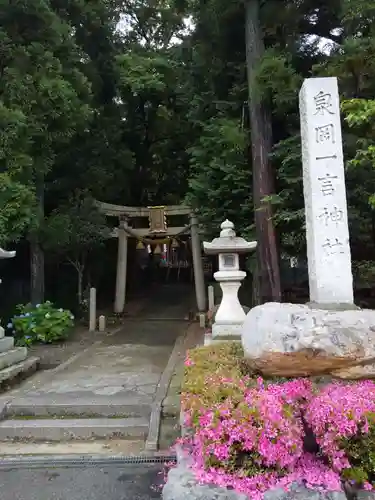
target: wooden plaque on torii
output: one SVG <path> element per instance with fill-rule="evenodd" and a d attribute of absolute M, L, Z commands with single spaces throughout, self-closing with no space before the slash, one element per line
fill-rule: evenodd
<path fill-rule="evenodd" d="M 154 234 L 163 233 L 167 233 L 167 223 L 165 211 L 165 206 L 158 206 L 156 207 L 148 207 L 149 211 L 149 221 L 150 233 Z"/>

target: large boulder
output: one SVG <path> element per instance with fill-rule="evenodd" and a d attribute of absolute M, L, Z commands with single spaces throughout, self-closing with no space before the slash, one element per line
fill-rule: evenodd
<path fill-rule="evenodd" d="M 252 309 L 247 315 L 242 330 L 242 342 L 245 355 L 253 367 L 265 375 L 280 376 L 309 376 L 329 373 L 342 378 L 351 378 L 351 373 L 357 374 L 352 378 L 363 378 L 360 374 L 366 372 L 367 376 L 372 370 L 368 367 L 362 371 L 362 367 L 374 364 L 373 369 L 375 373 L 375 310 L 351 310 L 339 311 L 315 309 L 308 305 L 294 304 L 267 303 Z"/>

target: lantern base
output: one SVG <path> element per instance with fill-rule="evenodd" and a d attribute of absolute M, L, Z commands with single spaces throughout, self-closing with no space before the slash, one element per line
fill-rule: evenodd
<path fill-rule="evenodd" d="M 241 340 L 242 323 L 240 324 L 226 324 L 214 323 L 212 326 L 212 342 L 219 341 L 232 341 Z"/>

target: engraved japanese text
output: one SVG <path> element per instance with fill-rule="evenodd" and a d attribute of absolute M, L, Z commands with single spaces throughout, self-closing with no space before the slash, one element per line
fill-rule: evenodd
<path fill-rule="evenodd" d="M 332 195 L 335 191 L 334 181 L 339 177 L 327 173 L 325 176 L 317 178 L 320 183 L 321 189 L 323 196 L 328 196 Z"/>
<path fill-rule="evenodd" d="M 331 115 L 335 114 L 332 110 L 332 97 L 330 93 L 325 93 L 322 89 L 319 93 L 314 96 L 315 110 L 315 115 L 324 115 L 327 113 Z"/>
<path fill-rule="evenodd" d="M 343 221 L 343 211 L 336 206 L 334 206 L 331 210 L 326 207 L 323 210 L 323 212 L 318 218 L 324 221 L 324 222 L 327 227 L 329 223 L 335 223 L 336 225 L 340 222 Z"/>
<path fill-rule="evenodd" d="M 334 255 L 341 254 L 345 253 L 342 242 L 340 242 L 338 238 L 327 238 L 322 246 L 326 253 L 326 254 L 331 256 Z"/>
<path fill-rule="evenodd" d="M 332 144 L 335 144 L 334 126 L 333 124 L 329 124 L 321 126 L 315 128 L 316 138 L 316 142 L 317 144 L 326 143 L 328 142 Z"/>

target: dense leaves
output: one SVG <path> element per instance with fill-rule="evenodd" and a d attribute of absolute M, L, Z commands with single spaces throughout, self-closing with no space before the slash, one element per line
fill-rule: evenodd
<path fill-rule="evenodd" d="M 50 262 L 70 261 L 79 272 L 79 297 L 84 286 L 83 260 L 88 274 L 93 263 L 87 256 L 105 250 L 104 222 L 88 200 L 98 199 L 112 203 L 141 206 L 188 203 L 196 209 L 208 237 L 217 234 L 219 223 L 228 216 L 243 236 L 262 238 L 254 216 L 254 203 L 270 206 L 280 258 L 305 258 L 304 213 L 299 129 L 298 92 L 303 79 L 314 75 L 337 76 L 342 97 L 343 131 L 352 251 L 356 279 L 369 281 L 375 247 L 374 103 L 375 89 L 375 8 L 370 0 L 305 0 L 260 0 L 258 22 L 265 50 L 246 74 L 245 2 L 178 0 L 91 0 L 0 0 L 0 176 L 0 241 L 3 246 L 25 238 L 31 248 L 32 299 L 42 301 L 45 251 L 47 271 Z M 251 149 L 256 127 L 251 128 L 252 105 L 260 102 L 272 130 L 272 151 L 267 169 L 272 181 L 265 196 L 257 201 L 259 166 Z M 268 279 L 262 269 L 260 279 Z M 268 264 L 260 259 L 261 268 Z"/>

